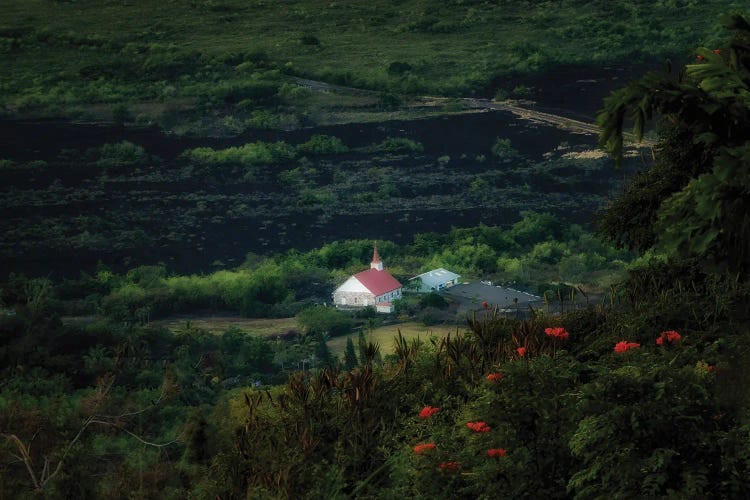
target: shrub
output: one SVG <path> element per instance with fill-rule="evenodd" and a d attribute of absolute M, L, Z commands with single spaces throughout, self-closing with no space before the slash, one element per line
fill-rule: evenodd
<path fill-rule="evenodd" d="M 491 149 L 492 155 L 499 159 L 503 161 L 510 160 L 516 158 L 519 154 L 517 150 L 512 146 L 510 139 L 504 138 L 497 138 L 493 145 Z"/>
<path fill-rule="evenodd" d="M 107 168 L 127 166 L 132 166 L 141 163 L 146 159 L 146 155 L 145 151 L 142 147 L 127 141 L 123 141 L 116 143 L 109 143 L 99 148 L 99 159 L 95 162 L 97 166 L 107 169 Z"/>
<path fill-rule="evenodd" d="M 307 142 L 300 144 L 296 147 L 296 152 L 303 154 L 323 155 L 328 154 L 337 154 L 349 152 L 349 148 L 344 144 L 340 138 L 333 136 L 315 134 Z"/>
<path fill-rule="evenodd" d="M 269 143 L 261 142 L 256 142 L 237 147 L 232 147 L 221 150 L 215 150 L 209 147 L 197 148 L 183 152 L 184 156 L 198 163 L 211 164 L 235 164 L 249 166 L 277 163 L 290 160 L 296 157 L 296 152 L 293 147 L 284 142 Z"/>
<path fill-rule="evenodd" d="M 314 334 L 326 334 L 332 336 L 338 336 L 347 334 L 351 332 L 352 324 L 351 318 L 346 314 L 332 307 L 315 306 L 297 313 L 296 318 L 300 326 L 307 335 Z"/>
<path fill-rule="evenodd" d="M 424 308 L 431 307 L 442 310 L 448 308 L 448 303 L 443 296 L 435 292 L 431 292 L 420 297 L 420 307 L 424 309 Z"/>

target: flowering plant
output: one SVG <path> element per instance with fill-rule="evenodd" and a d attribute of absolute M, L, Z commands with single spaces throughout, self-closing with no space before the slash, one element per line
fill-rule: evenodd
<path fill-rule="evenodd" d="M 414 453 L 418 455 L 422 455 L 429 451 L 434 450 L 436 449 L 436 445 L 433 443 L 422 443 L 413 447 L 413 449 Z"/>
<path fill-rule="evenodd" d="M 673 330 L 666 331 L 660 332 L 660 336 L 656 340 L 656 344 L 662 346 L 665 341 L 669 344 L 680 341 L 682 336 L 677 332 Z"/>
<path fill-rule="evenodd" d="M 503 378 L 502 374 L 498 372 L 494 372 L 487 375 L 487 377 L 486 377 L 488 381 L 495 382 L 499 381 Z"/>
<path fill-rule="evenodd" d="M 468 428 L 478 433 L 486 433 L 490 431 L 490 427 L 484 422 L 482 421 L 479 421 L 475 422 L 468 422 L 466 425 Z"/>
<path fill-rule="evenodd" d="M 545 329 L 545 333 L 549 336 L 561 340 L 566 340 L 569 338 L 569 334 L 564 327 L 549 327 Z"/>
<path fill-rule="evenodd" d="M 495 448 L 491 449 L 488 449 L 487 452 L 488 457 L 493 458 L 501 458 L 505 456 L 507 451 L 506 449 L 502 448 Z"/>
<path fill-rule="evenodd" d="M 459 462 L 453 461 L 449 462 L 444 462 L 439 464 L 439 468 L 443 470 L 448 470 L 448 471 L 461 469 L 460 468 L 461 466 Z"/>
<path fill-rule="evenodd" d="M 623 353 L 629 350 L 640 347 L 640 343 L 621 341 L 615 345 L 614 350 L 615 353 Z"/>
<path fill-rule="evenodd" d="M 440 407 L 432 407 L 428 405 L 429 406 L 426 406 L 420 411 L 419 416 L 420 419 L 425 419 L 430 417 L 440 411 Z"/>

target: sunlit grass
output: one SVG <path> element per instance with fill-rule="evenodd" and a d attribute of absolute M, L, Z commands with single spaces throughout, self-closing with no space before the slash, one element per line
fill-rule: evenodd
<path fill-rule="evenodd" d="M 401 324 L 382 326 L 370 332 L 366 333 L 365 337 L 368 341 L 379 344 L 383 355 L 393 353 L 394 349 L 393 341 L 400 329 L 402 335 L 408 340 L 410 340 L 418 337 L 427 342 L 432 335 L 439 338 L 456 333 L 457 329 L 462 330 L 462 328 L 455 325 L 437 325 L 428 327 L 420 323 L 412 322 L 401 323 Z M 347 338 L 352 338 L 353 342 L 357 345 L 358 337 L 358 333 L 348 335 L 334 338 L 328 341 L 328 345 L 332 352 L 337 356 L 343 356 L 346 346 Z"/>

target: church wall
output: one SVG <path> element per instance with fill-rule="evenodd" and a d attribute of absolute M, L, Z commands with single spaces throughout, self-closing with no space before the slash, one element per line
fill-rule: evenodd
<path fill-rule="evenodd" d="M 372 293 L 366 292 L 340 291 L 336 290 L 333 295 L 334 305 L 344 305 L 348 307 L 364 307 L 368 305 L 375 305 L 375 297 Z"/>

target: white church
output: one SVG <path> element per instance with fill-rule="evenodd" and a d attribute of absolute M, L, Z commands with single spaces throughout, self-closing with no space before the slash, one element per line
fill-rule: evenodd
<path fill-rule="evenodd" d="M 393 306 L 392 301 L 402 297 L 402 285 L 386 270 L 378 254 L 377 246 L 375 243 L 372 262 L 369 269 L 356 274 L 352 276 L 333 292 L 333 302 L 336 307 L 351 308 L 361 308 L 373 305 L 379 313 L 393 313 Z"/>

